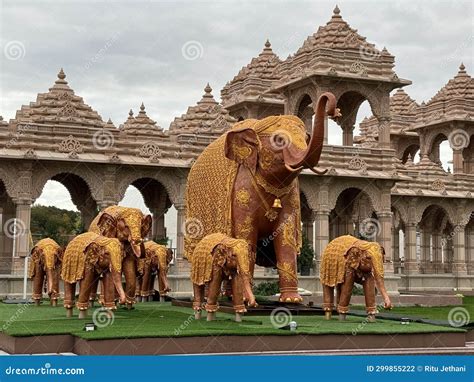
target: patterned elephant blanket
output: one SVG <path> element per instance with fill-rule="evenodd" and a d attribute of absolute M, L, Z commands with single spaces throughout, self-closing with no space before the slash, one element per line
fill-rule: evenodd
<path fill-rule="evenodd" d="M 366 250 L 372 258 L 374 269 L 375 272 L 382 277 L 384 276 L 383 261 L 384 263 L 382 248 L 379 243 L 361 240 L 349 235 L 345 235 L 335 239 L 328 244 L 321 256 L 320 275 L 320 280 L 323 285 L 331 286 L 336 286 L 344 281 L 345 263 L 345 255 L 349 249 L 355 247 L 361 250 Z"/>

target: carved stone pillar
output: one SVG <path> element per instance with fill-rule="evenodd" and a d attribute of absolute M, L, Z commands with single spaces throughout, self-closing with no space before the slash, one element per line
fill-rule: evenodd
<path fill-rule="evenodd" d="M 11 227 L 14 221 L 16 214 L 14 203 L 9 203 L 4 205 L 4 206 L 1 210 L 1 219 L 0 246 L 0 274 L 10 274 L 12 269 L 13 245 L 13 237 Z"/>
<path fill-rule="evenodd" d="M 453 246 L 453 255 L 452 270 L 453 274 L 458 275 L 467 275 L 466 255 L 465 248 L 466 250 L 465 233 L 465 225 L 458 225 L 454 227 Z"/>
<path fill-rule="evenodd" d="M 378 220 L 380 224 L 380 230 L 381 230 L 378 242 L 384 247 L 385 251 L 385 262 L 384 266 L 385 272 L 392 273 L 394 272 L 393 263 L 392 240 L 392 225 L 393 217 L 391 212 L 382 212 L 377 214 Z"/>
<path fill-rule="evenodd" d="M 12 234 L 14 235 L 16 244 L 15 252 L 15 256 L 20 257 L 24 257 L 28 256 L 30 252 L 31 236 L 30 230 L 31 214 L 31 202 L 22 200 L 16 203 L 16 220 L 12 227 Z"/>
<path fill-rule="evenodd" d="M 392 227 L 392 251 L 393 261 L 394 273 L 398 273 L 401 265 L 400 262 L 400 246 L 399 248 L 400 236 L 399 229 L 395 227 Z"/>
<path fill-rule="evenodd" d="M 421 273 L 430 273 L 430 249 L 431 235 L 428 229 L 424 227 L 421 231 L 420 254 L 420 269 Z"/>
<path fill-rule="evenodd" d="M 378 118 L 379 125 L 378 130 L 379 134 L 378 135 L 379 148 L 391 149 L 390 142 L 390 119 L 391 119 L 389 115 L 385 115 L 387 116 L 382 116 Z"/>
<path fill-rule="evenodd" d="M 155 239 L 159 239 L 166 238 L 167 234 L 165 224 L 165 218 L 166 210 L 165 210 L 158 208 L 153 208 L 151 209 L 152 217 L 152 237 L 155 241 Z"/>
<path fill-rule="evenodd" d="M 453 150 L 453 172 L 454 174 L 458 174 L 463 173 L 464 167 L 463 154 L 462 150 Z"/>
<path fill-rule="evenodd" d="M 343 123 L 341 127 L 342 127 L 343 133 L 343 140 L 342 145 L 345 146 L 353 146 L 353 135 L 354 125 L 350 124 L 345 124 Z"/>
<path fill-rule="evenodd" d="M 314 244 L 315 252 L 315 274 L 318 275 L 319 273 L 319 267 L 321 259 L 321 255 L 324 250 L 329 242 L 329 211 L 325 210 L 319 211 L 314 211 L 315 221 L 315 240 Z"/>
<path fill-rule="evenodd" d="M 442 237 L 440 232 L 434 231 L 432 234 L 432 249 L 433 253 L 432 266 L 433 273 L 444 273 L 442 261 Z"/>
<path fill-rule="evenodd" d="M 314 248 L 314 233 L 313 220 L 311 220 L 307 219 L 302 222 L 302 231 L 303 235 L 307 238 L 310 245 L 310 246 Z"/>
<path fill-rule="evenodd" d="M 416 239 L 417 241 L 416 230 L 417 224 L 414 222 L 410 222 L 406 225 L 405 244 L 406 248 L 405 249 L 405 259 L 404 272 L 409 275 L 418 273 L 418 267 L 416 255 Z"/>
<path fill-rule="evenodd" d="M 177 252 L 177 256 L 178 260 L 183 258 L 184 250 L 184 238 L 185 216 L 185 205 L 183 204 L 175 204 L 175 207 L 177 211 L 177 246 L 176 244 Z"/>
<path fill-rule="evenodd" d="M 470 226 L 472 227 L 467 228 L 466 231 L 466 247 L 467 251 L 466 258 L 467 268 L 468 274 L 473 274 L 474 272 L 474 227 Z"/>

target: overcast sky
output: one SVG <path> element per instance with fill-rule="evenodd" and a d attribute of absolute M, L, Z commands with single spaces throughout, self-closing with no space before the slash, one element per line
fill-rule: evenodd
<path fill-rule="evenodd" d="M 35 99 L 37 93 L 46 91 L 54 83 L 58 70 L 63 67 L 71 87 L 106 120 L 110 117 L 117 126 L 125 121 L 130 107 L 137 111 L 141 101 L 145 103 L 148 114 L 166 129 L 172 120 L 201 98 L 204 86 L 209 82 L 217 99 L 223 86 L 253 57 L 260 53 L 266 38 L 270 39 L 274 52 L 283 59 L 298 49 L 306 38 L 331 18 L 336 1 L 147 1 L 42 1 L 0 0 L 0 42 L 3 54 L 0 63 L 0 113 L 6 120 L 13 118 L 17 109 Z M 418 102 L 429 99 L 457 72 L 460 62 L 464 63 L 469 74 L 473 74 L 473 7 L 471 1 L 411 1 L 337 1 L 343 19 L 380 49 L 385 46 L 396 58 L 395 70 L 399 77 L 412 80 L 414 84 L 404 89 Z M 42 197 L 41 202 L 65 199 L 63 206 L 70 206 L 68 194 L 54 186 L 55 198 Z M 358 120 L 370 112 L 364 107 L 358 115 Z M 333 132 L 330 142 L 341 135 Z"/>

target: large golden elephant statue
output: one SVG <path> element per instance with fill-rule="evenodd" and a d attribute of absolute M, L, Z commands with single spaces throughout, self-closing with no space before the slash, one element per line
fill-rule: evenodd
<path fill-rule="evenodd" d="M 233 128 L 208 146 L 200 155 L 191 169 L 188 177 L 186 195 L 185 257 L 190 257 L 199 241 L 208 234 L 221 233 L 234 238 L 246 240 L 250 245 L 250 271 L 253 276 L 254 264 L 277 267 L 279 273 L 280 301 L 298 303 L 303 300 L 298 293 L 297 265 L 296 261 L 301 245 L 300 203 L 298 175 L 305 167 L 317 173 L 324 173 L 314 168 L 319 161 L 324 139 L 324 125 L 326 114 L 332 117 L 339 116 L 334 94 L 324 93 L 320 97 L 315 108 L 315 121 L 311 137 L 306 132 L 305 125 L 298 117 L 291 115 L 273 116 L 258 120 L 246 120 L 235 124 Z"/>
<path fill-rule="evenodd" d="M 105 309 L 115 309 L 115 292 L 116 290 L 123 305 L 126 301 L 125 293 L 122 286 L 122 279 L 121 275 L 123 258 L 125 257 L 125 253 L 123 245 L 118 239 L 105 237 L 92 232 L 87 232 L 75 237 L 67 246 L 64 255 L 61 277 L 64 281 L 65 296 L 64 297 L 64 306 L 67 311 L 67 317 L 71 317 L 75 298 L 76 283 L 80 282 L 79 296 L 76 306 L 79 310 L 79 318 L 86 318 L 89 305 L 89 299 L 94 287 L 102 276 L 102 303 Z"/>
<path fill-rule="evenodd" d="M 123 261 L 122 268 L 125 278 L 126 287 L 125 290 L 127 301 L 127 306 L 130 310 L 135 302 L 135 295 L 137 280 L 137 263 L 138 259 L 145 256 L 144 239 L 148 234 L 151 228 L 152 220 L 151 215 L 144 215 L 140 209 L 117 206 L 110 206 L 101 211 L 94 219 L 89 227 L 89 231 L 97 233 L 110 238 L 117 238 L 120 242 L 124 244 L 126 256 Z M 95 299 L 97 288 L 97 283 L 93 288 L 92 299 Z"/>
<path fill-rule="evenodd" d="M 215 233 L 204 237 L 196 246 L 191 259 L 191 280 L 193 284 L 194 294 L 193 308 L 195 311 L 195 317 L 199 320 L 202 305 L 204 301 L 205 285 L 208 285 L 207 301 L 205 308 L 207 312 L 207 320 L 212 321 L 215 317 L 215 313 L 218 309 L 218 299 L 221 293 L 221 285 L 224 280 L 228 280 L 231 284 L 232 290 L 232 300 L 236 317 L 236 321 L 241 321 L 241 313 L 246 312 L 244 301 L 244 293 L 249 298 L 248 303 L 251 307 L 256 305 L 254 296 L 252 291 L 249 264 L 249 245 L 245 240 L 239 239 L 234 239 L 219 233 Z"/>
<path fill-rule="evenodd" d="M 354 283 L 359 283 L 363 286 L 368 317 L 370 322 L 374 320 L 376 311 L 375 296 L 375 285 L 384 299 L 384 307 L 389 310 L 392 306 L 384 284 L 384 248 L 378 243 L 361 240 L 349 235 L 345 235 L 337 238 L 330 242 L 321 255 L 320 278 L 323 288 L 323 306 L 327 319 L 331 319 L 331 314 L 334 307 L 334 288 L 337 293 L 337 310 L 342 320 L 349 310 L 349 305 Z"/>
<path fill-rule="evenodd" d="M 32 298 L 37 306 L 40 304 L 42 297 L 42 290 L 45 279 L 46 279 L 46 290 L 52 306 L 56 306 L 60 294 L 59 291 L 59 282 L 63 252 L 63 249 L 52 238 L 46 238 L 37 242 L 31 251 L 31 257 L 29 267 L 29 278 L 31 278 L 33 282 L 33 289 Z"/>
<path fill-rule="evenodd" d="M 136 296 L 139 301 L 143 301 L 152 300 L 154 291 L 153 287 L 155 278 L 158 275 L 158 284 L 160 296 L 160 300 L 164 302 L 164 296 L 171 290 L 169 286 L 167 274 L 169 269 L 169 265 L 173 258 L 173 251 L 165 246 L 150 240 L 144 243 L 145 249 L 145 257 L 138 260 L 138 275 Z"/>

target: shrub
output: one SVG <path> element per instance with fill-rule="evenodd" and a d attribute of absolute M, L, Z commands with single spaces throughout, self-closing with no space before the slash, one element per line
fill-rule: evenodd
<path fill-rule="evenodd" d="M 271 296 L 276 294 L 279 293 L 279 285 L 277 281 L 270 281 L 266 282 L 263 282 L 255 286 L 254 285 L 253 291 L 255 295 L 266 296 Z"/>

